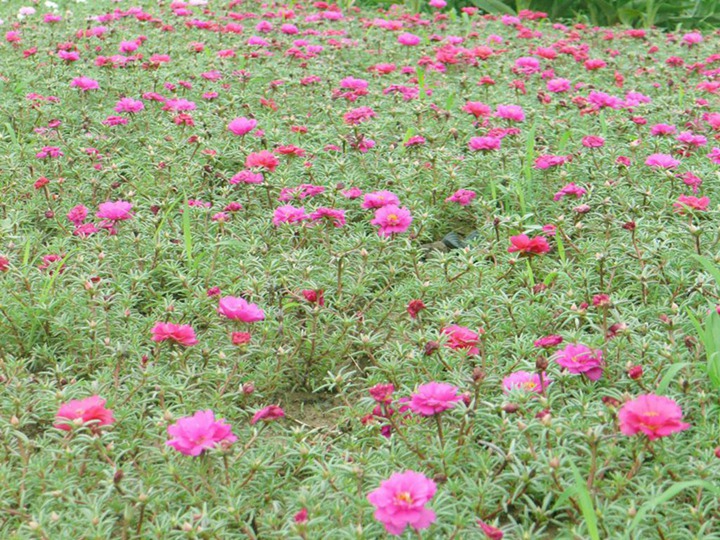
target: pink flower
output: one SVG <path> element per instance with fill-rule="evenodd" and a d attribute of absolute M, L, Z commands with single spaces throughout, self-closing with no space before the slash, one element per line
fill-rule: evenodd
<path fill-rule="evenodd" d="M 68 212 L 67 216 L 68 220 L 76 226 L 78 226 L 82 224 L 86 218 L 89 212 L 88 208 L 81 204 L 74 207 Z"/>
<path fill-rule="evenodd" d="M 119 113 L 136 113 L 142 111 L 144 108 L 144 103 L 139 100 L 135 100 L 131 98 L 121 98 L 116 104 L 114 110 Z"/>
<path fill-rule="evenodd" d="M 570 183 L 565 186 L 559 191 L 555 194 L 553 200 L 558 201 L 567 196 L 571 195 L 577 198 L 579 198 L 586 194 L 586 190 L 583 188 L 574 184 L 575 183 Z"/>
<path fill-rule="evenodd" d="M 231 425 L 224 423 L 224 419 L 216 420 L 212 410 L 196 412 L 193 416 L 180 418 L 175 424 L 168 426 L 167 431 L 171 439 L 167 441 L 166 445 L 170 446 L 185 455 L 198 456 L 206 450 L 214 448 L 221 443 L 229 445 L 237 440 L 236 436 L 232 434 Z"/>
<path fill-rule="evenodd" d="M 707 197 L 698 198 L 693 196 L 681 195 L 673 205 L 676 209 L 675 211 L 682 214 L 689 210 L 700 211 L 706 211 L 710 202 L 709 198 Z"/>
<path fill-rule="evenodd" d="M 534 342 L 534 346 L 538 348 L 550 348 L 558 345 L 563 342 L 563 338 L 558 335 L 550 335 L 542 337 Z"/>
<path fill-rule="evenodd" d="M 502 141 L 499 137 L 486 136 L 480 137 L 472 137 L 469 142 L 468 146 L 471 150 L 478 151 L 492 151 L 500 149 Z"/>
<path fill-rule="evenodd" d="M 351 125 L 357 125 L 361 123 L 365 122 L 378 115 L 376 113 L 371 107 L 364 106 L 352 110 L 345 114 L 343 118 L 346 124 Z"/>
<path fill-rule="evenodd" d="M 246 169 L 239 172 L 232 177 L 229 181 L 230 184 L 246 183 L 247 184 L 258 184 L 262 183 L 264 179 L 262 173 L 256 173 L 250 170 Z"/>
<path fill-rule="evenodd" d="M 399 44 L 407 46 L 416 46 L 421 42 L 421 38 L 419 36 L 409 33 L 403 33 L 398 36 L 397 41 Z"/>
<path fill-rule="evenodd" d="M 285 414 L 282 408 L 276 405 L 270 405 L 256 412 L 250 422 L 252 426 L 253 425 L 260 421 L 267 422 L 282 418 L 286 415 Z"/>
<path fill-rule="evenodd" d="M 549 155 L 541 155 L 536 158 L 534 164 L 534 168 L 542 170 L 562 165 L 571 161 L 573 156 Z"/>
<path fill-rule="evenodd" d="M 547 241 L 544 237 L 540 236 L 531 239 L 526 234 L 510 237 L 511 245 L 508 249 L 509 253 L 519 252 L 522 255 L 537 255 L 549 252 L 550 247 Z"/>
<path fill-rule="evenodd" d="M 601 350 L 594 350 L 582 344 L 568 344 L 564 349 L 555 353 L 554 358 L 557 363 L 562 367 L 566 368 L 570 373 L 579 374 L 583 374 L 593 381 L 598 380 L 602 375 L 604 363 L 603 362 L 603 355 Z"/>
<path fill-rule="evenodd" d="M 99 89 L 99 83 L 95 80 L 85 76 L 81 76 L 74 79 L 71 83 L 71 87 L 75 87 L 84 92 L 86 91 L 95 90 Z"/>
<path fill-rule="evenodd" d="M 416 391 L 411 397 L 410 404 L 410 409 L 415 413 L 424 416 L 431 416 L 453 408 L 457 402 L 463 399 L 457 395 L 458 391 L 458 387 L 445 383 L 431 382 L 419 386 Z"/>
<path fill-rule="evenodd" d="M 441 330 L 441 335 L 446 336 L 447 338 L 446 346 L 454 350 L 466 350 L 471 355 L 475 355 L 479 354 L 478 344 L 480 339 L 480 335 L 466 327 L 455 325 L 451 325 Z"/>
<path fill-rule="evenodd" d="M 460 189 L 453 194 L 449 197 L 444 200 L 447 202 L 456 202 L 462 206 L 466 206 L 470 204 L 472 200 L 476 198 L 476 193 L 470 190 Z"/>
<path fill-rule="evenodd" d="M 96 395 L 80 400 L 72 400 L 62 405 L 56 415 L 57 422 L 53 426 L 66 431 L 72 430 L 72 425 L 62 420 L 68 420 L 75 424 L 85 424 L 89 422 L 94 422 L 93 426 L 95 429 L 98 427 L 112 424 L 115 420 L 112 414 L 113 411 L 105 408 L 106 400 Z"/>
<path fill-rule="evenodd" d="M 234 119 L 229 123 L 227 127 L 229 131 L 235 135 L 242 137 L 257 127 L 257 120 L 253 119 L 249 119 L 244 117 L 240 117 Z"/>
<path fill-rule="evenodd" d="M 516 122 L 523 122 L 525 119 L 525 115 L 524 111 L 521 106 L 513 105 L 498 105 L 496 109 L 496 116 L 500 118 Z"/>
<path fill-rule="evenodd" d="M 543 371 L 542 383 L 538 373 L 532 373 L 524 371 L 517 371 L 503 378 L 502 384 L 505 394 L 514 391 L 531 392 L 540 393 L 547 388 L 551 381 Z"/>
<path fill-rule="evenodd" d="M 462 108 L 461 110 L 469 114 L 472 114 L 476 119 L 480 117 L 486 117 L 491 115 L 492 111 L 491 107 L 481 102 L 468 101 Z"/>
<path fill-rule="evenodd" d="M 158 322 L 152 329 L 152 341 L 158 342 L 167 341 L 171 341 L 177 343 L 186 347 L 194 345 L 198 343 L 193 328 L 189 325 L 179 325 L 172 323 L 166 323 Z"/>
<path fill-rule="evenodd" d="M 381 236 L 389 236 L 393 234 L 405 232 L 411 224 L 413 219 L 409 210 L 404 207 L 401 208 L 393 204 L 381 207 L 376 210 L 374 219 L 370 223 L 379 227 L 378 234 Z"/>
<path fill-rule="evenodd" d="M 220 299 L 217 311 L 221 315 L 231 320 L 239 320 L 248 323 L 264 320 L 265 316 L 264 311 L 255 304 L 252 304 L 241 298 L 237 297 L 227 296 Z"/>
<path fill-rule="evenodd" d="M 247 156 L 245 165 L 248 169 L 257 168 L 265 168 L 270 172 L 274 172 L 279 163 L 278 158 L 269 151 L 263 150 L 256 153 L 252 153 Z"/>
<path fill-rule="evenodd" d="M 717 147 L 713 147 L 712 151 L 708 154 L 707 155 L 708 158 L 715 164 L 716 164 L 720 165 L 720 148 Z"/>
<path fill-rule="evenodd" d="M 504 533 L 499 529 L 486 523 L 482 520 L 478 520 L 478 524 L 482 530 L 488 540 L 500 540 L 504 537 Z"/>
<path fill-rule="evenodd" d="M 561 93 L 569 91 L 571 87 L 571 83 L 569 80 L 562 78 L 555 78 L 548 81 L 546 87 L 549 92 L 557 93 Z"/>
<path fill-rule="evenodd" d="M 385 190 L 365 194 L 361 208 L 372 209 L 380 208 L 387 205 L 399 205 L 399 199 L 396 194 Z"/>
<path fill-rule="evenodd" d="M 310 218 L 305 212 L 304 206 L 297 208 L 291 205 L 284 205 L 275 209 L 272 222 L 276 227 L 283 223 L 299 223 Z"/>
<path fill-rule="evenodd" d="M 332 223 L 334 227 L 338 228 L 343 227 L 346 223 L 345 214 L 344 210 L 322 207 L 320 207 L 310 215 L 310 219 L 317 222 L 318 221 L 327 220 L 327 222 Z"/>
<path fill-rule="evenodd" d="M 95 217 L 113 222 L 131 219 L 133 215 L 131 211 L 133 205 L 131 203 L 124 201 L 108 201 L 99 205 L 99 209 Z"/>
<path fill-rule="evenodd" d="M 428 528 L 436 519 L 435 513 L 431 509 L 425 508 L 425 504 L 432 499 L 437 489 L 435 483 L 420 473 L 412 471 L 408 471 L 401 473 L 395 473 L 388 479 L 382 482 L 380 487 L 368 494 L 367 499 L 376 509 L 374 517 L 384 525 L 387 532 L 393 535 L 401 535 L 408 525 L 417 531 Z"/>
<path fill-rule="evenodd" d="M 231 341 L 233 345 L 240 346 L 248 344 L 251 340 L 251 334 L 246 332 L 231 332 Z"/>
<path fill-rule="evenodd" d="M 650 132 L 652 136 L 666 136 L 674 134 L 676 131 L 676 126 L 672 125 L 661 123 L 652 126 Z"/>
<path fill-rule="evenodd" d="M 680 161 L 673 158 L 669 155 L 663 154 L 652 154 L 646 159 L 645 164 L 650 167 L 655 168 L 672 169 L 677 167 L 680 163 Z"/>
<path fill-rule="evenodd" d="M 700 43 L 704 41 L 702 34 L 695 32 L 691 32 L 682 36 L 682 40 L 685 45 L 691 47 Z"/>
<path fill-rule="evenodd" d="M 588 148 L 598 148 L 603 147 L 605 143 L 605 138 L 598 136 L 594 136 L 590 135 L 592 136 L 587 136 L 583 137 L 582 141 L 582 145 Z"/>
<path fill-rule="evenodd" d="M 442 9 L 446 7 L 448 3 L 444 0 L 430 0 L 428 3 L 429 6 L 438 9 Z"/>
<path fill-rule="evenodd" d="M 626 435 L 634 435 L 640 432 L 644 433 L 651 440 L 666 436 L 690 428 L 690 424 L 682 422 L 682 410 L 676 402 L 669 398 L 652 394 L 645 394 L 625 403 L 618 412 L 621 432 Z"/>

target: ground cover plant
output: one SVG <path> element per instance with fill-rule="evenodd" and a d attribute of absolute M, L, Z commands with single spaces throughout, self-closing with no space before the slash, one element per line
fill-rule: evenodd
<path fill-rule="evenodd" d="M 0 535 L 4 538 L 301 538 L 717 538 L 720 534 L 720 340 L 719 289 L 720 34 L 708 31 L 675 33 L 555 22 L 534 11 L 498 17 L 432 0 L 422 13 L 311 3 L 277 4 L 233 1 L 113 2 L 0 3 L 0 135 Z"/>

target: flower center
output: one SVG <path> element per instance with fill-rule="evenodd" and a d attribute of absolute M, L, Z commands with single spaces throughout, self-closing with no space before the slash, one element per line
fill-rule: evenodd
<path fill-rule="evenodd" d="M 396 214 L 391 214 L 387 216 L 388 221 L 394 222 L 397 222 L 399 218 L 398 217 Z"/>
<path fill-rule="evenodd" d="M 397 503 L 404 503 L 408 505 L 412 505 L 413 501 L 411 494 L 408 492 L 401 492 L 397 494 L 396 494 L 395 498 Z"/>

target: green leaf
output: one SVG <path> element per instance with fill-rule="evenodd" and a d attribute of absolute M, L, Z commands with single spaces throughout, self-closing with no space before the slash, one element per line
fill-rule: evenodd
<path fill-rule="evenodd" d="M 684 490 L 689 488 L 700 487 L 720 496 L 720 488 L 706 481 L 700 480 L 692 480 L 683 482 L 677 483 L 672 486 L 659 495 L 648 501 L 640 507 L 635 517 L 629 526 L 628 533 L 632 532 L 643 520 L 646 514 L 657 506 L 668 501 Z"/>
<path fill-rule="evenodd" d="M 706 323 L 704 344 L 707 358 L 707 372 L 713 385 L 716 389 L 720 389 L 720 315 L 713 309 Z"/>
<path fill-rule="evenodd" d="M 509 6 L 499 0 L 471 0 L 472 3 L 477 7 L 490 14 L 506 14 L 515 15 L 515 11 Z"/>
<path fill-rule="evenodd" d="M 693 254 L 692 257 L 702 265 L 703 269 L 715 279 L 717 285 L 720 286 L 720 269 L 707 258 L 699 255 Z"/>
<path fill-rule="evenodd" d="M 670 384 L 678 373 L 684 368 L 693 365 L 688 362 L 683 362 L 681 363 L 677 363 L 670 366 L 666 369 L 665 373 L 656 388 L 655 393 L 659 395 L 664 395 L 667 390 Z"/>
<path fill-rule="evenodd" d="M 592 500 L 585 481 L 582 477 L 579 471 L 575 465 L 571 463 L 571 466 L 575 481 L 575 488 L 577 492 L 577 500 L 587 527 L 589 536 L 593 540 L 600 540 L 597 523 L 597 517 Z"/>
<path fill-rule="evenodd" d="M 566 255 L 564 245 L 562 241 L 561 235 L 556 234 L 555 238 L 557 246 L 558 254 L 563 265 L 567 264 L 566 263 Z"/>
<path fill-rule="evenodd" d="M 187 196 L 185 196 L 185 205 L 183 210 L 182 219 L 183 230 L 184 246 L 189 269 L 194 269 L 193 248 L 193 242 L 190 219 L 190 208 L 188 204 Z"/>

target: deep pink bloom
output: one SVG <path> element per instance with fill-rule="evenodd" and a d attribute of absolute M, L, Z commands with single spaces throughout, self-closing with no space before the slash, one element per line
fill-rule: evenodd
<path fill-rule="evenodd" d="M 398 36 L 397 41 L 399 44 L 407 46 L 416 46 L 421 42 L 421 38 L 419 36 L 409 33 L 403 33 Z"/>
<path fill-rule="evenodd" d="M 720 148 L 717 147 L 713 147 L 712 151 L 708 154 L 707 155 L 708 158 L 715 164 L 716 164 L 720 165 Z"/>
<path fill-rule="evenodd" d="M 68 220 L 76 226 L 81 225 L 87 217 L 89 211 L 88 208 L 81 204 L 74 207 L 68 212 L 67 216 Z"/>
<path fill-rule="evenodd" d="M 515 105 L 498 105 L 496 109 L 496 116 L 500 118 L 516 122 L 523 122 L 525 119 L 525 115 L 524 111 L 521 106 Z"/>
<path fill-rule="evenodd" d="M 476 198 L 476 193 L 470 190 L 460 189 L 453 194 L 449 197 L 444 200 L 447 202 L 456 202 L 462 206 L 466 206 L 470 204 L 472 200 Z"/>
<path fill-rule="evenodd" d="M 372 209 L 380 208 L 387 205 L 399 205 L 399 198 L 392 192 L 384 190 L 365 194 L 361 208 Z"/>
<path fill-rule="evenodd" d="M 442 335 L 447 337 L 446 347 L 456 350 L 467 350 L 468 354 L 473 355 L 479 354 L 478 344 L 480 339 L 480 335 L 466 327 L 455 325 L 451 325 L 440 330 Z"/>
<path fill-rule="evenodd" d="M 256 412 L 250 422 L 253 425 L 260 421 L 268 422 L 274 420 L 282 418 L 286 415 L 285 414 L 282 408 L 276 405 L 270 405 Z"/>
<path fill-rule="evenodd" d="M 674 134 L 676 131 L 676 127 L 673 125 L 661 123 L 652 126 L 650 132 L 652 136 L 665 136 Z"/>
<path fill-rule="evenodd" d="M 488 540 L 500 540 L 504 537 L 504 533 L 499 529 L 486 523 L 482 520 L 478 520 L 478 524 L 482 530 Z"/>
<path fill-rule="evenodd" d="M 540 236 L 531 239 L 526 235 L 521 235 L 510 237 L 511 245 L 508 249 L 509 254 L 510 253 L 518 252 L 523 255 L 537 255 L 549 252 L 550 247 L 547 241 L 544 237 Z"/>
<path fill-rule="evenodd" d="M 598 148 L 603 147 L 605 143 L 605 138 L 598 136 L 585 136 L 582 140 L 582 145 L 588 148 Z"/>
<path fill-rule="evenodd" d="M 550 335 L 542 337 L 534 342 L 534 346 L 538 348 L 550 348 L 558 345 L 563 342 L 563 338 L 558 335 Z"/>
<path fill-rule="evenodd" d="M 229 131 L 235 135 L 239 136 L 243 136 L 251 131 L 256 128 L 257 124 L 257 120 L 253 119 L 249 119 L 244 117 L 236 118 L 229 123 L 227 127 Z"/>
<path fill-rule="evenodd" d="M 379 227 L 378 234 L 381 236 L 389 236 L 393 234 L 405 232 L 411 224 L 413 219 L 409 210 L 404 207 L 401 208 L 394 204 L 384 206 L 376 210 L 374 219 L 370 223 Z"/>
<path fill-rule="evenodd" d="M 543 371 L 542 384 L 539 374 L 523 371 L 517 371 L 503 378 L 502 384 L 505 394 L 514 391 L 531 392 L 540 393 L 547 388 L 551 381 Z"/>
<path fill-rule="evenodd" d="M 255 304 L 252 304 L 241 298 L 237 297 L 227 296 L 220 299 L 217 311 L 221 315 L 231 320 L 239 320 L 248 323 L 264 320 L 265 316 L 264 311 Z"/>
<path fill-rule="evenodd" d="M 171 341 L 177 343 L 186 347 L 194 345 L 198 343 L 194 330 L 190 325 L 180 325 L 172 323 L 157 322 L 152 329 L 152 341 L 158 342 L 167 341 Z"/>
<path fill-rule="evenodd" d="M 81 76 L 74 79 L 71 83 L 71 87 L 75 87 L 84 92 L 87 91 L 99 89 L 99 83 L 95 80 L 85 76 Z"/>
<path fill-rule="evenodd" d="M 275 209 L 272 222 L 276 227 L 283 223 L 289 223 L 291 224 L 298 223 L 311 218 L 305 212 L 304 206 L 298 208 L 291 205 L 284 205 Z"/>
<path fill-rule="evenodd" d="M 543 170 L 562 165 L 571 161 L 573 156 L 551 155 L 541 155 L 536 158 L 534 164 L 534 168 L 538 169 Z"/>
<path fill-rule="evenodd" d="M 114 110 L 119 113 L 138 113 L 144 109 L 144 103 L 139 100 L 135 100 L 131 98 L 121 98 L 116 104 Z"/>
<path fill-rule="evenodd" d="M 582 344 L 568 344 L 565 348 L 555 353 L 554 358 L 557 363 L 562 367 L 566 368 L 570 373 L 586 375 L 592 381 L 598 380 L 602 375 L 604 363 L 603 362 L 603 355 L 601 350 L 594 350 Z"/>
<path fill-rule="evenodd" d="M 407 307 L 407 311 L 413 319 L 417 317 L 418 313 L 426 308 L 426 307 L 423 301 L 419 299 L 414 299 L 409 302 Z"/>
<path fill-rule="evenodd" d="M 549 92 L 558 93 L 562 93 L 570 90 L 571 86 L 571 82 L 569 80 L 562 78 L 553 78 L 547 82 L 546 88 Z"/>
<path fill-rule="evenodd" d="M 105 408 L 106 400 L 96 395 L 80 400 L 72 400 L 62 405 L 56 415 L 57 422 L 53 426 L 66 431 L 72 430 L 72 424 L 93 422 L 95 427 L 103 426 L 112 424 L 115 420 L 112 414 L 113 411 Z M 68 420 L 72 423 L 63 422 L 63 420 Z"/>
<path fill-rule="evenodd" d="M 480 117 L 487 117 L 491 115 L 492 111 L 491 107 L 481 102 L 468 101 L 462 108 L 462 111 L 473 115 L 476 119 Z"/>
<path fill-rule="evenodd" d="M 483 136 L 481 137 L 472 137 L 469 142 L 468 146 L 471 150 L 478 151 L 494 151 L 500 149 L 502 142 L 501 138 L 490 136 Z"/>
<path fill-rule="evenodd" d="M 368 494 L 367 499 L 376 509 L 374 517 L 384 525 L 387 532 L 393 535 L 401 535 L 408 525 L 417 531 L 428 528 L 436 519 L 435 513 L 430 508 L 425 508 L 425 504 L 432 499 L 437 489 L 435 483 L 420 473 L 412 471 L 408 471 L 400 473 L 395 473 L 388 479 L 382 482 L 380 487 Z"/>
<path fill-rule="evenodd" d="M 320 207 L 310 215 L 310 219 L 316 222 L 325 220 L 337 228 L 343 227 L 346 224 L 345 211 L 341 209 L 336 209 L 324 207 Z"/>
<path fill-rule="evenodd" d="M 567 196 L 571 195 L 577 198 L 581 197 L 587 193 L 585 189 L 570 182 L 555 194 L 553 200 L 558 201 Z"/>
<path fill-rule="evenodd" d="M 395 389 L 393 384 L 388 383 L 386 384 L 378 384 L 369 389 L 368 391 L 374 400 L 378 403 L 390 403 L 392 400 L 392 395 Z"/>
<path fill-rule="evenodd" d="M 693 196 L 681 195 L 673 205 L 678 213 L 683 214 L 689 210 L 694 211 L 707 211 L 710 201 L 708 197 L 703 197 L 699 198 Z"/>
<path fill-rule="evenodd" d="M 133 213 L 131 212 L 133 204 L 125 201 L 108 201 L 99 205 L 99 209 L 95 216 L 97 217 L 112 222 L 127 220 L 133 217 Z"/>
<path fill-rule="evenodd" d="M 414 394 L 412 394 L 410 402 L 410 409 L 415 413 L 424 416 L 431 416 L 453 408 L 457 402 L 463 399 L 458 394 L 458 388 L 447 383 L 430 382 L 419 386 Z"/>
<path fill-rule="evenodd" d="M 167 431 L 171 439 L 165 443 L 185 455 L 198 456 L 206 450 L 214 448 L 221 443 L 228 445 L 236 441 L 237 437 L 233 435 L 229 424 L 224 423 L 224 419 L 216 419 L 212 410 L 197 411 L 193 416 L 180 418 L 175 424 L 168 426 Z"/>
<path fill-rule="evenodd" d="M 262 168 L 266 169 L 270 172 L 274 172 L 279 163 L 279 161 L 277 157 L 269 151 L 265 150 L 259 151 L 261 152 L 252 153 L 247 156 L 245 166 L 249 169 L 258 168 Z"/>
<path fill-rule="evenodd" d="M 317 304 L 320 306 L 325 306 L 324 295 L 324 289 L 307 289 L 300 292 L 306 300 L 310 303 Z"/>
<path fill-rule="evenodd" d="M 682 410 L 676 402 L 669 398 L 652 394 L 645 394 L 625 403 L 618 412 L 621 432 L 626 435 L 634 435 L 640 432 L 644 433 L 651 440 L 666 436 L 690 428 L 690 424 L 682 422 Z"/>
<path fill-rule="evenodd" d="M 264 179 L 262 173 L 256 173 L 248 169 L 245 169 L 232 176 L 228 183 L 235 184 L 241 183 L 252 184 L 258 184 L 262 183 Z"/>

